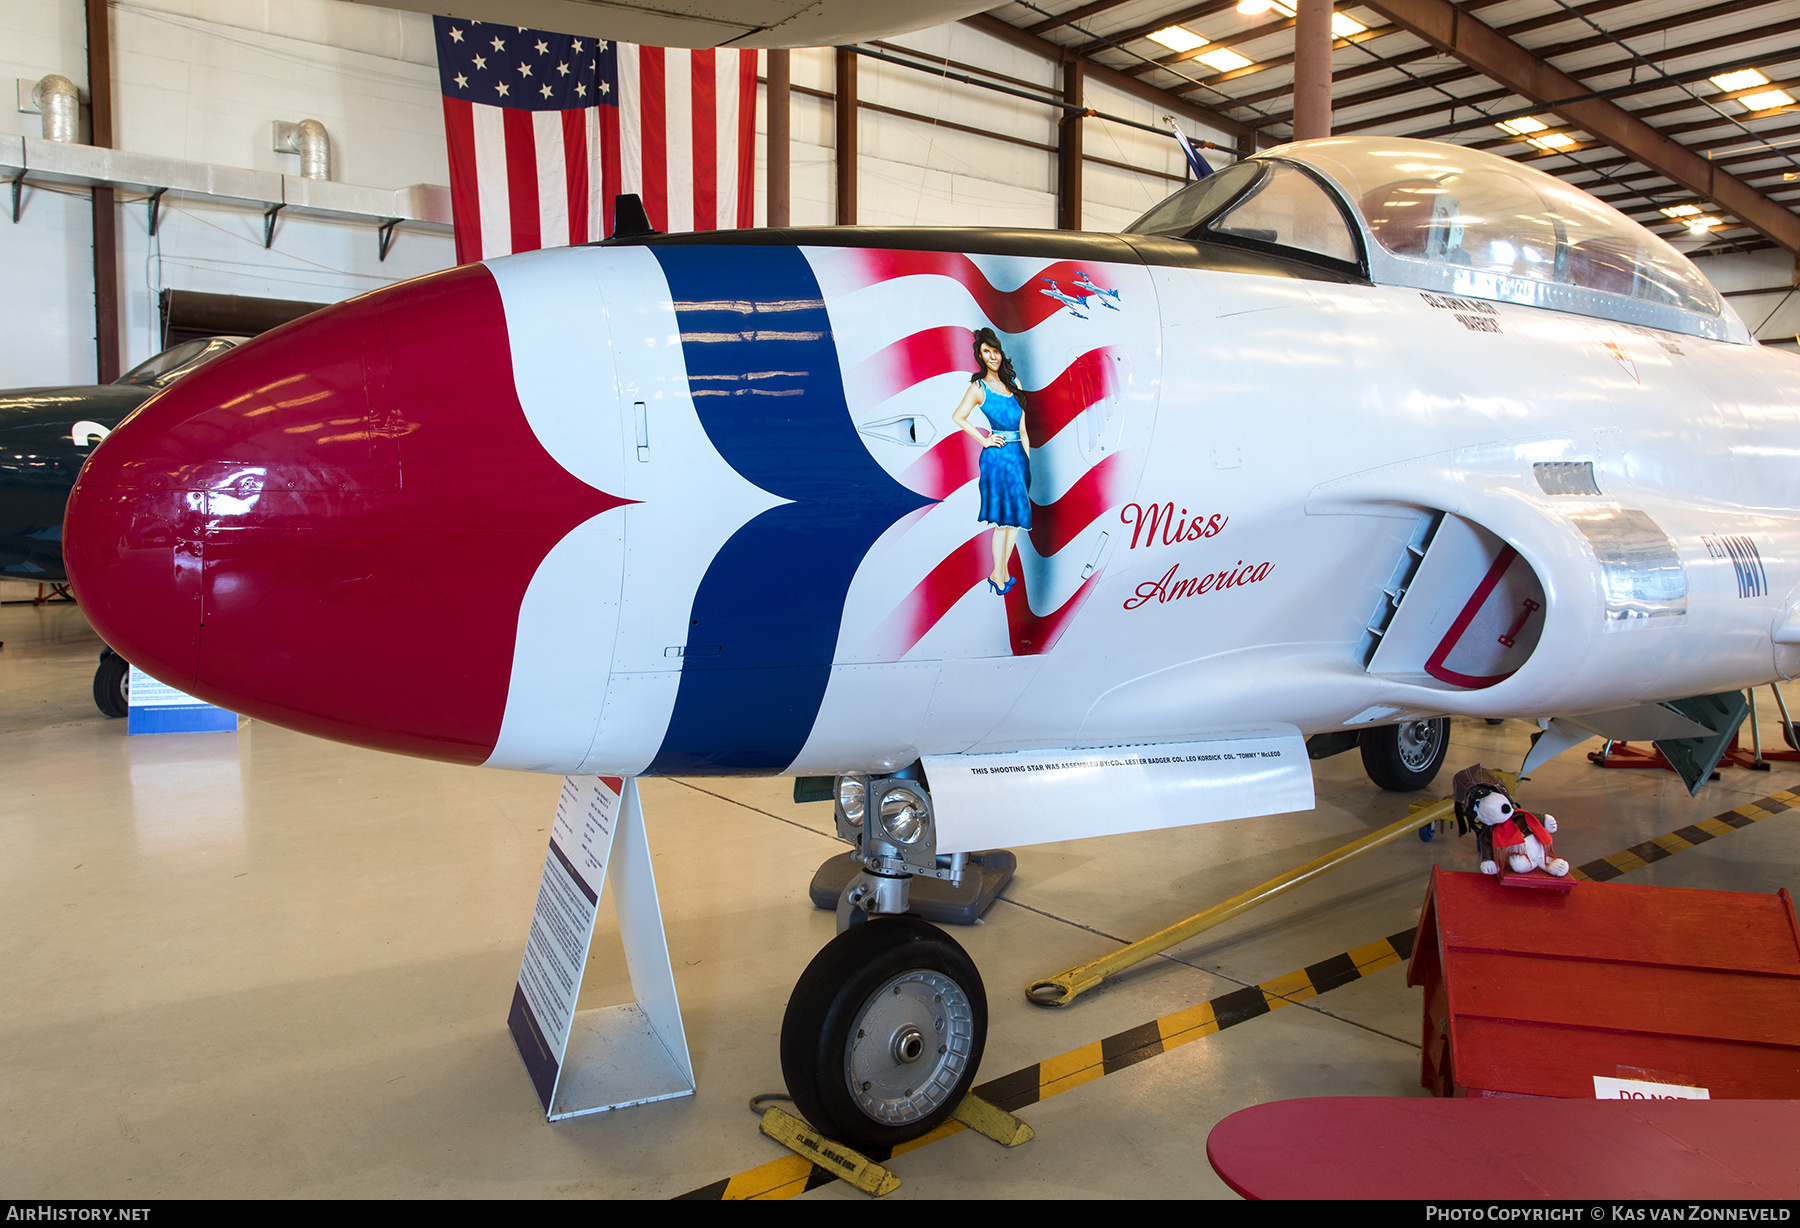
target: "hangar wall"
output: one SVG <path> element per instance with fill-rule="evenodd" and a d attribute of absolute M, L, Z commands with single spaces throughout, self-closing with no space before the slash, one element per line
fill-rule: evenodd
<path fill-rule="evenodd" d="M 328 0 L 249 6 L 226 0 L 128 0 L 110 5 L 119 148 L 237 168 L 295 173 L 298 159 L 271 149 L 271 122 L 317 118 L 331 134 L 334 180 L 384 188 L 448 181 L 429 17 Z M 1054 226 L 1057 114 L 1048 107 L 865 59 L 858 74 L 862 100 L 918 118 L 865 109 L 859 114 L 863 223 Z M 126 367 L 158 350 L 157 292 L 164 288 L 330 302 L 453 263 L 450 236 L 402 226 L 387 262 L 378 260 L 374 225 L 291 215 L 279 217 L 272 247 L 263 249 L 261 210 L 170 193 L 155 237 L 141 195 L 120 192 L 120 282 Z M 94 378 L 91 209 L 81 188 L 29 188 L 19 224 L 0 218 L 0 386 L 89 382 Z M 0 105 L 0 132 L 38 136 L 40 117 L 14 109 L 11 81 L 61 72 L 87 93 L 83 0 L 14 0 L 0 9 L 0 68 L 7 105 Z M 1090 155 L 1145 168 L 1141 173 L 1089 162 L 1084 208 L 1090 228 L 1117 228 L 1178 184 L 1182 162 L 1173 142 L 1103 122 L 1088 121 Z M 793 223 L 832 224 L 835 176 L 832 100 L 834 66 L 829 48 L 793 53 Z M 1055 89 L 1057 66 L 965 26 L 951 25 L 908 35 L 897 43 Z M 1092 86 L 1091 105 L 1149 123 L 1159 121 L 1150 104 Z M 992 139 L 941 126 L 943 119 L 994 133 Z M 765 179 L 758 173 L 758 218 L 766 216 Z"/>
<path fill-rule="evenodd" d="M 236 168 L 296 173 L 298 158 L 271 149 L 271 123 L 317 118 L 331 134 L 334 180 L 386 189 L 448 180 L 429 17 L 331 0 L 246 5 L 229 0 L 122 0 L 110 6 L 119 148 Z M 1055 226 L 1058 113 L 1046 106 L 864 58 L 859 64 L 859 220 L 866 224 Z M 378 260 L 375 225 L 284 213 L 266 250 L 261 210 L 170 193 L 153 237 L 142 195 L 120 192 L 119 230 L 123 360 L 127 368 L 160 349 L 157 295 L 164 287 L 260 297 L 334 301 L 453 263 L 449 234 L 402 226 L 387 261 Z M 81 188 L 44 185 L 27 189 L 21 221 L 0 220 L 0 387 L 90 382 L 94 378 L 91 210 Z M 1083 221 L 1090 230 L 1118 229 L 1180 184 L 1183 160 L 1171 139 L 1092 118 L 1086 121 Z M 792 53 L 792 221 L 799 226 L 835 223 L 834 53 L 808 48 Z M 84 0 L 11 0 L 0 8 L 0 78 L 33 80 L 57 71 L 87 91 Z M 951 24 L 891 40 L 918 53 L 980 67 L 1013 81 L 1056 90 L 1058 66 L 963 24 Z M 1792 264 L 1776 252 L 1705 262 L 1726 290 L 1793 284 Z M 1158 107 L 1089 81 L 1088 105 L 1155 126 Z M 11 80 L 0 80 L 0 132 L 38 136 L 40 117 L 16 110 Z M 1800 295 L 1769 316 L 1763 336 L 1782 336 L 1800 328 Z M 1736 300 L 1753 327 L 1777 306 L 1778 295 Z M 759 116 L 758 219 L 766 218 L 764 120 Z M 1229 144 L 1224 134 L 1188 127 L 1192 135 Z"/>

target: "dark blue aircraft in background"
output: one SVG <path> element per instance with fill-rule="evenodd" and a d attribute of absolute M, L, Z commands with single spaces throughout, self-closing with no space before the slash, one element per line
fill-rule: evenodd
<path fill-rule="evenodd" d="M 88 455 L 106 435 L 143 402 L 190 371 L 247 339 L 233 336 L 192 339 L 163 351 L 108 385 L 29 388 L 0 391 L 0 578 L 66 586 L 62 537 L 64 511 L 71 488 Z M 95 682 L 95 702 L 107 716 L 126 716 L 128 665 L 108 648 L 103 654 Z"/>

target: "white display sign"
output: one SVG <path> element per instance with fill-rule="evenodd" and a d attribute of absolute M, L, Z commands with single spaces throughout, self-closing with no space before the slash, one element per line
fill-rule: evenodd
<path fill-rule="evenodd" d="M 1293 726 L 1272 724 L 1222 729 L 1198 739 L 1177 743 L 923 757 L 937 824 L 937 852 L 952 853 L 1170 827 L 1311 809 L 1314 804 L 1312 769 L 1301 732 Z"/>
<path fill-rule="evenodd" d="M 518 983 L 543 1036 L 559 1054 L 566 1046 L 593 930 L 623 782 L 617 777 L 568 777 L 559 797 L 549 848 Z"/>
<path fill-rule="evenodd" d="M 667 951 L 635 782 L 616 777 L 566 776 L 559 799 L 531 926 L 507 1023 L 547 1114 L 551 1120 L 692 1093 L 694 1082 Z M 576 1012 L 602 892 L 612 885 L 622 941 L 636 1001 L 621 1005 Z"/>
<path fill-rule="evenodd" d="M 135 666 L 130 666 L 129 675 L 127 734 L 235 731 L 240 720 L 236 714 L 195 698 L 150 676 Z"/>
<path fill-rule="evenodd" d="M 1596 1099 L 1652 1100 L 1669 1099 L 1710 1099 L 1709 1089 L 1700 1087 L 1667 1084 L 1595 1075 L 1593 1079 Z"/>

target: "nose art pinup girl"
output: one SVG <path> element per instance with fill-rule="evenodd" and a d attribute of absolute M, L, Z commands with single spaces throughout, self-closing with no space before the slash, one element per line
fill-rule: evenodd
<path fill-rule="evenodd" d="M 981 443 L 979 470 L 980 520 L 993 525 L 992 544 L 993 567 L 987 580 L 993 593 L 1004 595 L 1017 583 L 1007 569 L 1020 529 L 1031 530 L 1031 505 L 1029 497 L 1030 447 L 1016 374 L 993 329 L 983 328 L 974 335 L 974 355 L 978 369 L 953 416 L 956 425 Z M 991 430 L 974 425 L 970 417 L 979 408 Z"/>

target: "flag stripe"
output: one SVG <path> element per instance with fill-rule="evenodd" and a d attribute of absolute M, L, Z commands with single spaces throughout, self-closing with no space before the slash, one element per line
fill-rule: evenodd
<path fill-rule="evenodd" d="M 504 172 L 507 165 L 503 112 L 499 108 L 477 105 L 473 109 L 473 133 L 478 167 L 498 167 L 502 173 L 480 174 L 478 186 L 478 199 L 481 241 L 476 257 L 482 259 L 518 250 L 513 246 L 507 176 Z"/>
<path fill-rule="evenodd" d="M 568 199 L 568 174 L 564 147 L 565 141 L 561 116 L 556 112 L 531 112 L 538 192 L 539 246 L 544 247 L 567 246 L 570 241 Z"/>
<path fill-rule="evenodd" d="M 734 152 L 737 168 L 737 213 L 735 225 L 740 228 L 754 227 L 754 175 L 756 140 L 755 121 L 759 52 L 740 52 L 738 73 L 737 110 L 739 127 Z"/>
<path fill-rule="evenodd" d="M 536 176 L 537 163 L 532 112 L 511 109 L 501 111 L 511 244 L 510 252 L 534 251 L 541 247 L 538 204 L 539 188 Z"/>
<path fill-rule="evenodd" d="M 453 215 L 457 263 L 462 264 L 481 259 L 482 234 L 472 109 L 470 102 L 459 98 L 445 97 L 443 101 L 449 157 Z"/>
<path fill-rule="evenodd" d="M 619 62 L 620 74 L 618 117 L 621 176 L 617 189 L 618 193 L 634 193 L 644 197 L 643 152 L 642 61 L 639 48 L 626 46 L 620 48 Z"/>
<path fill-rule="evenodd" d="M 691 114 L 693 104 L 692 89 L 692 52 L 686 49 L 669 48 L 663 51 L 664 82 L 663 87 L 663 188 L 667 222 L 662 228 L 671 231 L 690 231 L 696 228 L 692 185 L 695 155 Z"/>
<path fill-rule="evenodd" d="M 588 241 L 589 160 L 588 137 L 592 108 L 564 111 L 560 114 L 565 183 L 564 201 L 567 221 L 565 242 L 573 244 Z"/>
<path fill-rule="evenodd" d="M 623 189 L 621 175 L 621 121 L 620 108 L 616 106 L 599 107 L 600 175 L 602 224 L 600 237 L 610 237 L 614 230 L 614 210 L 615 198 Z"/>
<path fill-rule="evenodd" d="M 718 92 L 715 52 L 709 48 L 691 52 L 692 67 L 691 144 L 693 164 L 692 225 L 697 231 L 718 229 L 718 153 L 716 104 Z"/>
<path fill-rule="evenodd" d="M 721 228 L 737 226 L 739 193 L 735 152 L 737 148 L 739 112 L 742 86 L 739 64 L 728 55 L 718 60 L 716 66 L 717 87 L 714 111 L 714 124 L 717 155 L 717 200 L 715 225 Z M 753 86 L 749 103 L 754 113 L 755 95 Z"/>
<path fill-rule="evenodd" d="M 667 169 L 665 85 L 665 52 L 663 48 L 644 47 L 639 49 L 640 88 L 638 92 L 641 138 L 638 154 L 641 165 L 641 194 L 652 226 L 660 230 L 669 230 L 666 167 Z"/>

